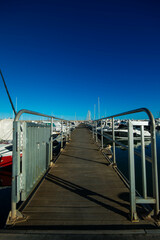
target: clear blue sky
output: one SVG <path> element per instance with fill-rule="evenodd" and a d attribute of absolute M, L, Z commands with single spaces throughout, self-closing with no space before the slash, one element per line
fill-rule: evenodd
<path fill-rule="evenodd" d="M 48 114 L 53 114 L 60 117 L 71 118 L 75 118 L 75 112 L 78 119 L 85 118 L 89 109 L 93 117 L 95 103 L 97 110 L 99 96 L 100 100 L 100 108 L 101 116 L 110 115 L 141 107 L 146 107 L 150 109 L 156 118 L 160 108 L 160 1 L 122 0 L 71 0 L 13 0 L 2 0 L 0 3 L 0 67 L 2 71 L 14 104 L 16 104 L 16 96 L 18 104 L 18 110 L 24 108 Z M 9 102 L 1 78 L 0 81 L 0 91 L 1 97 L 0 112 L 0 116 L 12 115 L 12 110 Z"/>

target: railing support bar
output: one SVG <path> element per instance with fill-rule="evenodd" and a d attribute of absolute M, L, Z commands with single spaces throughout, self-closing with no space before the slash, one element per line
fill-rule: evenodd
<path fill-rule="evenodd" d="M 68 143 L 69 141 L 70 129 L 70 122 L 67 122 L 68 130 Z"/>
<path fill-rule="evenodd" d="M 61 150 L 63 147 L 63 121 L 61 121 Z"/>
<path fill-rule="evenodd" d="M 103 132 L 102 119 L 101 121 L 101 147 L 103 150 L 103 144 L 104 146 L 103 141 Z"/>
<path fill-rule="evenodd" d="M 92 136 L 94 140 L 94 129 L 95 125 L 94 127 L 95 124 L 93 122 L 92 127 Z"/>
<path fill-rule="evenodd" d="M 156 141 L 155 127 L 155 123 L 154 121 L 152 126 L 151 124 L 151 143 L 152 159 L 152 170 L 153 186 L 153 196 L 156 200 L 156 204 L 154 206 L 154 214 L 156 217 L 159 213 L 159 198 L 158 181 L 158 175 L 157 162 L 157 158 Z"/>
<path fill-rule="evenodd" d="M 52 161 L 53 155 L 53 136 L 52 138 L 53 130 L 53 118 L 51 118 L 51 132 L 50 145 L 50 161 Z"/>
<path fill-rule="evenodd" d="M 17 160 L 19 153 L 18 155 L 19 147 L 19 130 L 18 132 L 19 127 L 19 123 L 18 123 L 14 121 L 13 124 L 13 152 L 12 169 L 12 181 L 11 204 L 11 221 L 14 221 L 16 219 L 16 215 L 17 209 L 16 211 L 17 197 L 17 191 L 16 193 L 17 187 L 17 180 L 19 164 L 16 163 L 18 162 Z"/>
<path fill-rule="evenodd" d="M 133 125 L 129 119 L 128 126 L 128 141 L 129 153 L 128 151 L 129 157 L 128 155 L 129 161 L 129 169 L 130 187 L 130 193 L 131 215 L 131 221 L 138 221 L 138 219 L 136 209 L 136 204 L 135 181 L 135 171 L 134 154 L 134 148 L 133 131 Z"/>
<path fill-rule="evenodd" d="M 144 127 L 142 124 L 141 129 L 141 152 L 142 168 L 142 180 L 143 196 L 145 198 L 147 198 L 147 191 L 146 176 L 146 169 L 145 154 L 145 150 L 144 135 Z"/>
<path fill-rule="evenodd" d="M 97 120 L 96 123 L 96 142 L 98 142 L 97 129 Z"/>
<path fill-rule="evenodd" d="M 69 140 L 71 140 L 71 122 L 69 122 Z"/>
<path fill-rule="evenodd" d="M 112 118 L 112 134 L 113 146 L 112 144 L 113 148 L 113 164 L 116 164 L 116 159 L 115 146 L 115 137 L 114 124 L 114 118 Z"/>

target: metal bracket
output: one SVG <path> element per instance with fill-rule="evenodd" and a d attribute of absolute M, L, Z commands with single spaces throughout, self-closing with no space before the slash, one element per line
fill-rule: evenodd
<path fill-rule="evenodd" d="M 18 175 L 17 178 L 17 192 L 21 193 L 20 192 L 24 189 L 23 177 L 22 173 Z"/>
<path fill-rule="evenodd" d="M 22 222 L 26 221 L 28 217 L 23 215 L 22 213 L 17 210 L 16 211 L 16 217 L 13 219 L 11 216 L 11 210 L 9 213 L 6 223 L 7 226 L 9 226 L 13 225 L 18 222 Z"/>
<path fill-rule="evenodd" d="M 134 224 L 135 223 L 139 222 L 139 219 L 136 212 L 135 213 L 134 212 L 131 220 Z"/>

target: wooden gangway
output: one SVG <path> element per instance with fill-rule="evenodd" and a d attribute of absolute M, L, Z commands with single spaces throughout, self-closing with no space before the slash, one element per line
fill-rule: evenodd
<path fill-rule="evenodd" d="M 131 223 L 129 213 L 130 213 L 129 190 L 121 179 L 94 142 L 92 135 L 86 127 L 82 124 L 72 132 L 72 139 L 62 152 L 55 164 L 46 175 L 41 184 L 29 201 L 22 210 L 22 214 L 26 217 L 26 220 L 15 223 L 14 228 L 19 229 L 118 229 L 141 229 L 154 228 L 155 226 L 154 221 L 144 220 L 140 215 L 143 211 L 142 207 L 138 207 L 137 211 L 139 215 L 140 221 L 136 223 Z"/>

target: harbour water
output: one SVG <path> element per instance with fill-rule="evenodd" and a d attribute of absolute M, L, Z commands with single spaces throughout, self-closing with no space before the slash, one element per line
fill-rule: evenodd
<path fill-rule="evenodd" d="M 128 155 L 128 150 L 123 148 L 119 146 L 116 146 L 116 160 L 117 166 L 126 178 L 129 179 L 129 174 Z M 139 193 L 142 194 L 142 176 L 141 159 L 139 156 L 135 155 L 135 164 L 136 184 L 136 188 Z M 151 196 L 152 194 L 152 170 L 151 163 L 147 161 L 146 162 L 146 168 L 147 186 L 147 190 L 148 196 Z M 158 170 L 159 182 L 159 191 L 160 189 L 160 131 L 157 130 L 156 133 L 157 153 Z M 151 155 L 151 142 L 152 141 L 148 140 L 146 141 L 145 142 L 145 154 L 150 157 Z M 141 146 L 140 141 L 136 141 L 135 143 L 134 141 L 134 149 L 140 153 L 141 153 Z M 121 142 L 125 145 L 127 145 L 127 142 Z M 109 143 L 106 139 L 105 142 L 106 144 Z"/>
<path fill-rule="evenodd" d="M 12 169 L 11 167 L 7 167 L 4 169 L 0 169 L 0 204 L 1 202 L 0 207 L 0 228 L 3 228 L 5 224 L 6 220 L 8 216 L 8 214 L 11 208 L 11 187 L 12 173 Z"/>
<path fill-rule="evenodd" d="M 12 168 L 8 167 L 4 169 L 0 169 L 0 203 L 1 201 L 0 210 L 0 217 L 1 215 L 0 222 L 0 228 L 3 228 L 7 218 L 9 212 L 11 207 L 11 174 Z M 117 146 L 116 149 L 116 159 L 118 168 L 119 168 L 124 175 L 128 178 L 128 152 L 127 150 Z M 142 194 L 141 181 L 142 183 L 141 164 L 141 159 L 137 156 L 135 156 L 135 160 L 136 180 L 136 188 L 140 194 Z M 148 187 L 147 185 L 148 196 L 152 195 L 151 186 L 152 185 L 151 178 L 152 173 L 151 170 L 151 164 L 150 162 L 146 162 L 147 176 L 147 181 Z M 160 178 L 160 131 L 156 131 L 157 147 L 158 170 L 159 180 Z M 147 140 L 145 149 L 146 155 L 151 156 L 151 142 Z M 135 147 L 136 151 L 141 151 L 141 148 L 139 142 L 135 142 Z M 160 188 L 160 180 L 159 182 L 159 190 Z M 105 141 L 106 145 L 109 142 Z"/>

